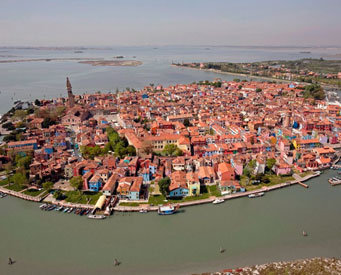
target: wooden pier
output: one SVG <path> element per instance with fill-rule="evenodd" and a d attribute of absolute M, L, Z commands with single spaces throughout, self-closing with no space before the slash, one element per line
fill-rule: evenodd
<path fill-rule="evenodd" d="M 301 182 L 298 182 L 298 184 L 306 188 L 310 188 L 309 187 L 308 185 Z"/>

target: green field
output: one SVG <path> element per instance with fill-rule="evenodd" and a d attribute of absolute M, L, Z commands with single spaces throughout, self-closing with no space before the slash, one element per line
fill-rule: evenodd
<path fill-rule="evenodd" d="M 89 204 L 94 205 L 102 194 L 100 193 L 85 192 L 77 191 L 68 191 L 70 192 L 66 192 L 63 194 L 67 197 L 64 199 L 68 202 L 82 204 Z"/>
<path fill-rule="evenodd" d="M 23 194 L 24 194 L 35 197 L 39 195 L 45 191 L 44 189 L 39 190 L 35 189 L 29 189 L 23 192 Z"/>
<path fill-rule="evenodd" d="M 8 186 L 6 186 L 7 189 L 12 190 L 18 192 L 19 192 L 27 188 L 27 186 L 25 186 L 17 184 L 12 184 Z"/>

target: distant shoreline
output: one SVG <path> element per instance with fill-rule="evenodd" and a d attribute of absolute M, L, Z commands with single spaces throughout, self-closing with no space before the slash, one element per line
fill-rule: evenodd
<path fill-rule="evenodd" d="M 293 81 L 278 79 L 266 77 L 258 76 L 251 76 L 253 75 L 239 73 L 227 72 L 214 69 L 203 69 L 195 67 L 182 66 L 180 65 L 173 64 L 171 65 L 177 67 L 181 68 L 192 69 L 203 71 L 216 73 L 223 74 L 238 76 L 246 77 L 250 79 L 262 79 L 272 81 L 289 83 L 296 82 L 298 81 Z"/>
<path fill-rule="evenodd" d="M 133 60 L 106 60 L 102 58 L 40 58 L 38 59 L 22 59 L 4 60 L 0 60 L 0 64 L 11 63 L 32 62 L 40 62 L 61 61 L 78 61 L 78 63 L 85 64 L 89 64 L 95 66 L 137 66 L 142 64 L 142 62 L 141 61 Z"/>
<path fill-rule="evenodd" d="M 83 61 L 77 62 L 83 64 L 88 64 L 94 66 L 137 66 L 142 65 L 142 62 L 140 61 L 128 60 L 93 60 L 95 61 L 90 60 L 88 61 Z"/>

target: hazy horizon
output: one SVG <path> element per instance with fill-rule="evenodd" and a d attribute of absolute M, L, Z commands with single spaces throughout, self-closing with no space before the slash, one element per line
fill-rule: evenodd
<path fill-rule="evenodd" d="M 89 0 L 57 1 L 35 0 L 28 1 L 20 0 L 1 0 L 0 35 L 1 35 L 0 46 L 51 47 L 86 46 L 99 47 L 122 46 L 175 46 L 179 45 L 240 46 L 266 46 L 319 47 L 336 47 L 341 45 L 341 39 L 340 32 L 341 20 L 339 13 L 341 9 L 341 1 L 335 0 L 300 0 L 275 1 L 265 0 L 258 1 L 246 0 L 241 2 L 218 0 L 207 1 L 203 0 L 174 1 L 160 0 L 103 0 L 95 1 Z"/>

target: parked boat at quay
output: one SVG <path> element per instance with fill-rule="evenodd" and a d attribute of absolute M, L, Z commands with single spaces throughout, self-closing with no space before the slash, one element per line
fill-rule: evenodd
<path fill-rule="evenodd" d="M 224 199 L 221 199 L 217 198 L 211 203 L 215 204 L 219 204 L 224 202 Z"/>
<path fill-rule="evenodd" d="M 158 214 L 161 215 L 168 215 L 175 214 L 180 207 L 179 205 L 174 206 L 172 205 L 160 205 L 158 208 Z"/>
<path fill-rule="evenodd" d="M 265 193 L 263 192 L 258 192 L 260 193 L 256 193 L 248 195 L 249 198 L 255 198 L 263 196 Z"/>
<path fill-rule="evenodd" d="M 0 198 L 3 198 L 7 196 L 7 194 L 5 193 L 0 192 Z"/>
<path fill-rule="evenodd" d="M 87 216 L 88 218 L 93 219 L 106 219 L 106 216 L 105 215 L 101 215 L 91 214 Z"/>

